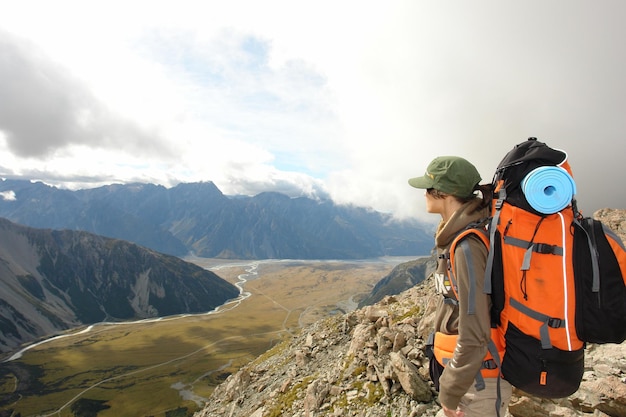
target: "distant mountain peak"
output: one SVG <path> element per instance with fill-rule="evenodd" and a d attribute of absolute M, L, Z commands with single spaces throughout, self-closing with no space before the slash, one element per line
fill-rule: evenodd
<path fill-rule="evenodd" d="M 0 185 L 0 215 L 14 222 L 40 228 L 83 230 L 105 236 L 126 240 L 165 253 L 180 256 L 192 253 L 202 257 L 233 257 L 243 259 L 283 258 L 302 259 L 362 259 L 389 255 L 394 256 L 427 254 L 432 246 L 433 240 L 430 226 L 412 221 L 391 222 L 391 216 L 365 208 L 348 205 L 336 205 L 330 200 L 316 200 L 305 197 L 291 198 L 284 194 L 270 191 L 251 196 L 226 197 L 212 181 L 182 183 L 170 188 L 144 183 L 116 184 L 90 189 L 71 191 L 20 180 L 5 180 Z"/>

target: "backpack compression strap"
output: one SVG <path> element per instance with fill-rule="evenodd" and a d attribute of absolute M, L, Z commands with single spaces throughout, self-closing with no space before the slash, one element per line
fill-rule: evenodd
<path fill-rule="evenodd" d="M 497 347 L 492 338 L 488 344 L 488 351 L 491 352 L 492 357 L 498 369 L 501 369 L 501 359 Z M 495 407 L 496 411 L 496 416 L 500 417 L 501 395 L 501 373 L 498 373 L 496 384 L 497 388 Z"/>
<path fill-rule="evenodd" d="M 554 328 L 564 328 L 566 323 L 565 320 L 558 318 L 554 318 L 538 312 L 529 308 L 512 297 L 511 296 L 510 301 L 511 306 L 527 316 L 532 318 L 542 323 L 539 329 L 542 349 L 551 349 L 552 347 L 549 334 L 549 327 Z"/>

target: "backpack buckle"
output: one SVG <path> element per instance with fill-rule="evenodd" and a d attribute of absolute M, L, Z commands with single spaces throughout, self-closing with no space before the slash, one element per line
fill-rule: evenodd
<path fill-rule="evenodd" d="M 498 367 L 494 359 L 489 359 L 484 361 L 483 360 L 482 369 L 486 369 L 490 370 L 497 369 Z"/>
<path fill-rule="evenodd" d="M 547 322 L 548 326 L 554 328 L 559 328 L 564 327 L 564 320 L 557 318 L 549 318 Z"/>
<path fill-rule="evenodd" d="M 535 252 L 542 254 L 554 254 L 556 246 L 543 243 L 538 243 L 536 244 L 535 245 Z"/>
<path fill-rule="evenodd" d="M 459 304 L 457 300 L 456 299 L 444 296 L 444 298 L 443 303 L 447 305 L 458 306 Z"/>

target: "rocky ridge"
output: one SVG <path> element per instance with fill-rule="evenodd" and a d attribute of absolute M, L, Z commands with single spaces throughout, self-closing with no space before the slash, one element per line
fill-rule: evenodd
<path fill-rule="evenodd" d="M 435 307 L 431 279 L 426 280 L 400 294 L 386 297 L 377 303 L 346 314 L 331 317 L 304 328 L 298 336 L 284 341 L 227 378 L 214 392 L 204 408 L 194 417 L 315 417 L 319 416 L 398 417 L 435 416 L 440 408 L 428 376 L 428 361 L 424 354 L 424 346 L 431 329 Z M 509 416 L 520 417 L 626 416 L 626 343 L 619 345 L 588 345 L 586 353 L 584 377 L 579 390 L 568 398 L 553 400 L 535 398 L 515 390 L 509 409 Z M 603 209 L 593 214 L 626 240 L 626 210 Z"/>

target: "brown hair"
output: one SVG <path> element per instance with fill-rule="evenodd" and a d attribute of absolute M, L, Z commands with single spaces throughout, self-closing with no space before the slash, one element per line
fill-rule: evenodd
<path fill-rule="evenodd" d="M 442 199 L 448 196 L 450 196 L 450 194 L 445 193 L 437 189 L 433 188 L 428 188 L 426 191 L 430 196 L 436 199 Z"/>
<path fill-rule="evenodd" d="M 482 202 L 477 209 L 479 210 L 490 206 L 493 199 L 493 187 L 491 183 L 487 184 L 478 184 L 474 187 L 474 191 L 479 191 L 482 198 Z M 464 204 L 478 197 L 473 194 L 473 195 L 466 197 L 451 196 L 461 203 Z M 429 193 L 435 198 L 444 198 L 449 195 L 441 192 L 435 189 L 428 189 Z"/>

